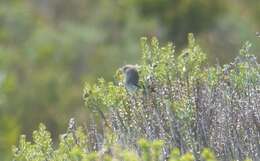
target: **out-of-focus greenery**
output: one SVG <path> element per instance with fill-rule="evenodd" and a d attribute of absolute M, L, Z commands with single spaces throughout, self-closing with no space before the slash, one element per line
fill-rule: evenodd
<path fill-rule="evenodd" d="M 167 38 L 172 40 L 179 45 L 184 43 L 185 39 L 183 39 L 189 32 L 198 33 L 202 32 L 212 27 L 216 24 L 216 19 L 220 17 L 225 13 L 225 5 L 224 1 L 220 0 L 216 1 L 212 0 L 196 0 L 198 1 L 188 0 L 183 1 L 181 0 L 153 0 L 152 3 L 148 0 L 132 0 L 134 5 L 139 9 L 144 16 L 150 17 L 150 16 L 158 18 L 162 24 L 166 29 L 167 34 Z"/>
<path fill-rule="evenodd" d="M 157 24 L 153 21 L 141 21 L 135 12 L 130 8 L 124 8 L 127 18 L 122 15 L 113 15 L 115 10 L 122 10 L 117 2 L 109 3 L 105 1 L 94 2 L 95 8 L 97 13 L 91 13 L 90 18 L 86 18 L 82 23 L 78 21 L 73 22 L 66 20 L 55 22 L 36 10 L 32 4 L 21 1 L 1 1 L 0 8 L 0 75 L 0 86 L 1 90 L 0 99 L 1 103 L 0 112 L 1 125 L 0 142 L 1 153 L 3 152 L 10 151 L 10 147 L 15 141 L 20 132 L 30 135 L 32 128 L 36 126 L 40 122 L 44 122 L 51 130 L 55 137 L 64 127 L 64 122 L 71 116 L 77 115 L 78 119 L 87 120 L 88 114 L 82 111 L 83 102 L 81 98 L 83 85 L 83 81 L 87 80 L 90 82 L 101 75 L 106 78 L 110 79 L 114 70 L 128 59 L 129 62 L 134 62 L 137 56 L 138 50 L 138 39 L 139 35 L 148 32 L 153 29 Z M 89 9 L 94 6 L 89 6 Z"/>
<path fill-rule="evenodd" d="M 0 155 L 2 160 L 10 154 L 10 146 L 16 142 L 19 133 L 31 134 L 32 129 L 37 126 L 39 122 L 44 122 L 49 128 L 55 138 L 65 127 L 64 123 L 70 116 L 76 116 L 79 120 L 86 121 L 89 114 L 84 111 L 81 96 L 84 81 L 94 82 L 98 76 L 111 80 L 116 69 L 123 64 L 130 63 L 138 63 L 139 57 L 138 39 L 142 36 L 158 36 L 163 41 L 170 39 L 184 47 L 186 33 L 193 31 L 197 34 L 200 42 L 210 53 L 210 61 L 215 61 L 217 55 L 221 63 L 225 62 L 237 53 L 237 49 L 241 44 L 241 40 L 249 40 L 257 45 L 252 47 L 253 51 L 260 51 L 259 41 L 254 34 L 259 28 L 259 5 L 257 0 L 243 1 L 236 0 L 228 1 L 213 1 L 203 0 L 195 1 L 189 0 L 185 1 L 133 0 L 75 0 L 71 1 L 61 0 L 0 0 L 0 139 Z"/>

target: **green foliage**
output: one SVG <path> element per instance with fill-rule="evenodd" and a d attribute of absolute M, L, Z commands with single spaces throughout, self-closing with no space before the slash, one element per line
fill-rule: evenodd
<path fill-rule="evenodd" d="M 183 70 L 179 72 L 181 73 L 183 77 L 185 77 L 189 76 L 191 78 L 187 78 L 190 79 L 192 83 L 193 82 L 202 77 L 204 74 L 205 73 L 201 72 L 203 65 L 205 65 L 206 59 L 206 55 L 202 50 L 198 44 L 196 44 L 193 34 L 189 34 L 188 37 L 188 49 L 183 51 L 182 52 L 178 58 L 177 61 L 179 70 Z"/>
<path fill-rule="evenodd" d="M 142 160 L 145 161 L 156 161 L 160 160 L 160 158 L 162 151 L 163 143 L 164 145 L 163 141 L 159 140 L 152 141 L 148 141 L 144 139 L 140 139 L 138 142 L 139 145 L 141 149 L 142 153 Z"/>
<path fill-rule="evenodd" d="M 86 143 L 86 135 L 82 133 L 82 129 L 80 127 L 76 133 L 77 143 L 75 141 L 72 133 L 61 135 L 59 145 L 57 149 L 54 149 L 54 147 L 50 134 L 46 129 L 46 127 L 42 124 L 40 124 L 39 129 L 39 130 L 33 132 L 33 143 L 26 140 L 25 136 L 23 135 L 20 137 L 18 146 L 13 148 L 13 152 L 14 160 L 20 161 L 33 160 L 41 161 L 46 160 L 57 160 L 55 161 L 64 160 L 69 160 L 73 161 L 84 160 L 89 161 L 87 160 L 92 160 L 96 157 L 95 153 L 91 153 L 93 154 L 87 156 L 84 151 L 84 147 Z"/>
<path fill-rule="evenodd" d="M 47 160 L 54 161 L 60 161 L 64 160 L 73 161 L 96 161 L 100 160 L 108 161 L 115 160 L 119 159 L 123 161 L 156 161 L 161 160 L 162 146 L 164 144 L 161 140 L 150 141 L 143 139 L 139 140 L 138 144 L 139 144 L 141 151 L 141 156 L 134 152 L 129 149 L 123 149 L 115 145 L 110 147 L 113 153 L 92 152 L 87 152 L 87 143 L 81 144 L 76 143 L 77 141 L 72 135 L 67 133 L 60 137 L 60 142 L 58 146 L 54 149 L 53 143 L 50 137 L 50 133 L 46 129 L 46 127 L 41 123 L 38 130 L 34 132 L 33 142 L 27 141 L 24 135 L 21 136 L 17 147 L 13 147 L 13 157 L 14 161 L 28 161 L 32 160 L 39 161 L 43 161 Z M 178 148 L 174 148 L 171 153 L 171 156 L 169 157 L 169 161 L 196 161 L 192 153 L 188 152 L 182 155 L 181 156 L 180 152 Z M 216 161 L 214 154 L 210 149 L 205 148 L 202 152 L 201 157 L 206 161 Z M 82 143 L 82 141 L 85 141 L 86 135 L 82 132 L 80 127 L 77 132 L 76 139 Z M 247 159 L 244 161 L 248 161 L 251 159 Z"/>
<path fill-rule="evenodd" d="M 215 155 L 214 154 L 210 149 L 206 148 L 202 151 L 202 154 L 201 154 L 204 160 L 211 161 L 216 161 Z"/>
<path fill-rule="evenodd" d="M 86 83 L 83 95 L 86 107 L 91 110 L 98 113 L 102 120 L 107 126 L 103 128 L 102 138 L 101 140 L 96 128 L 87 129 L 85 133 L 83 128 L 75 126 L 74 118 L 70 123 L 67 132 L 61 135 L 57 145 L 52 141 L 50 133 L 43 124 L 40 124 L 39 130 L 33 132 L 32 142 L 26 140 L 24 134 L 20 137 L 18 145 L 13 148 L 13 157 L 15 161 L 23 161 L 36 160 L 41 161 L 48 160 L 95 161 L 102 160 L 109 161 L 113 160 L 134 161 L 158 161 L 166 158 L 170 161 L 194 161 L 200 159 L 207 161 L 217 161 L 214 151 L 218 156 L 222 154 L 219 148 L 214 145 L 222 142 L 223 138 L 212 143 L 216 127 L 226 129 L 215 124 L 223 114 L 218 108 L 223 108 L 228 111 L 235 109 L 240 112 L 239 106 L 230 107 L 223 104 L 229 101 L 239 102 L 241 98 L 232 98 L 228 93 L 237 93 L 243 99 L 248 100 L 246 96 L 251 95 L 248 104 L 254 108 L 257 101 L 257 96 L 252 94 L 246 94 L 259 85 L 259 67 L 254 56 L 249 54 L 249 42 L 241 50 L 241 54 L 236 58 L 234 62 L 227 65 L 207 68 L 205 67 L 206 56 L 195 40 L 192 34 L 188 34 L 188 39 L 189 43 L 187 48 L 183 50 L 179 56 L 175 55 L 174 48 L 172 44 L 160 47 L 158 40 L 154 37 L 149 44 L 146 38 L 141 38 L 141 43 L 143 55 L 142 60 L 143 64 L 140 65 L 140 78 L 145 88 L 133 94 L 129 94 L 125 89 L 123 85 L 122 73 L 118 70 L 115 77 L 115 83 L 107 82 L 103 79 L 99 79 L 97 83 L 93 85 Z M 211 93 L 217 95 L 218 99 L 213 105 L 209 103 L 213 100 L 202 100 L 208 98 L 208 93 L 202 96 L 202 92 L 210 92 L 215 90 L 219 90 L 225 94 Z M 215 113 L 220 112 L 219 118 L 212 116 L 210 111 L 204 109 L 204 104 L 208 105 L 209 110 L 215 107 Z M 244 118 L 251 124 L 245 128 L 254 132 L 256 128 L 253 120 Z M 208 130 L 212 130 L 212 134 L 208 138 L 204 135 Z M 244 127 L 241 127 L 240 132 L 243 138 Z M 222 146 L 230 146 L 229 145 L 225 141 Z M 228 159 L 234 157 L 228 155 L 224 156 Z M 224 105 L 216 108 L 215 104 Z M 202 130 L 200 122 L 204 123 Z M 153 85 L 155 91 L 150 90 Z M 225 121 L 230 124 L 230 119 Z M 249 135 L 255 136 L 255 132 Z M 253 145 L 255 140 L 249 143 Z M 175 89 L 177 92 L 170 92 Z M 242 123 L 238 121 L 237 124 L 243 124 Z M 211 127 L 207 125 L 211 122 Z M 202 122 L 207 119 L 207 122 Z M 246 158 L 244 154 L 243 159 Z"/>
<path fill-rule="evenodd" d="M 171 147 L 177 144 L 186 144 L 178 146 L 186 147 L 180 150 L 185 151 L 191 149 L 196 154 L 206 145 L 214 148 L 212 141 L 209 135 L 210 131 L 216 129 L 211 126 L 218 126 L 211 122 L 218 121 L 224 114 L 219 114 L 218 118 L 213 116 L 213 109 L 217 113 L 222 113 L 219 109 L 224 108 L 232 113 L 230 107 L 226 105 L 226 101 L 235 102 L 241 102 L 237 99 L 249 100 L 248 104 L 252 104 L 252 110 L 255 111 L 257 94 L 248 99 L 247 98 L 254 89 L 259 86 L 259 66 L 254 56 L 248 54 L 250 46 L 247 42 L 241 50 L 241 54 L 233 62 L 222 67 L 218 65 L 215 67 L 208 68 L 206 64 L 206 55 L 194 39 L 193 34 L 188 34 L 188 47 L 183 50 L 179 56 L 176 56 L 173 45 L 169 44 L 161 47 L 157 39 L 153 37 L 150 43 L 146 38 L 141 38 L 142 56 L 142 64 L 139 66 L 140 80 L 144 88 L 133 94 L 127 93 L 122 85 L 123 83 L 122 75 L 118 71 L 115 77 L 116 79 L 114 84 L 110 82 L 106 83 L 102 78 L 95 86 L 86 85 L 84 95 L 85 103 L 88 108 L 99 112 L 101 117 L 110 128 L 114 130 L 119 140 L 126 144 L 130 144 L 129 147 L 135 146 L 134 142 L 139 138 L 145 137 L 149 138 L 158 138 L 164 140 Z M 149 149 L 150 143 L 141 139 L 139 143 L 143 152 L 142 160 L 152 160 L 153 157 L 158 158 L 159 154 Z M 179 159 L 193 160 L 199 156 L 193 156 L 188 153 Z M 171 138 L 176 132 L 184 143 L 180 143 L 179 139 Z M 205 133 L 205 127 L 202 127 L 201 122 L 209 128 L 214 128 Z M 252 128 L 256 130 L 256 126 L 253 119 L 247 120 L 253 124 Z M 234 93 L 241 96 L 239 98 L 232 98 Z M 228 123 L 234 121 L 229 118 Z M 204 157 L 208 157 L 206 151 Z M 146 131 L 141 128 L 147 128 Z M 219 93 L 223 90 L 223 94 Z M 205 137 L 209 137 L 207 141 Z M 240 104 L 237 109 L 240 109 Z M 256 101 L 250 101 L 251 99 Z"/>
<path fill-rule="evenodd" d="M 45 160 L 45 158 L 50 159 L 53 151 L 52 146 L 52 141 L 50 135 L 50 133 L 48 132 L 43 124 L 40 124 L 39 129 L 38 131 L 34 131 L 33 134 L 33 138 L 34 144 L 33 144 L 30 142 L 26 141 L 26 139 L 24 135 L 21 136 L 19 140 L 19 146 L 13 149 L 14 153 L 14 157 L 18 160 L 36 160 L 40 161 L 41 160 Z"/>
<path fill-rule="evenodd" d="M 96 161 L 101 159 L 105 161 L 109 161 L 113 159 L 119 159 L 125 161 L 156 161 L 160 160 L 162 149 L 163 142 L 158 140 L 156 141 L 150 141 L 142 139 L 138 142 L 140 146 L 142 155 L 140 156 L 128 149 L 123 149 L 119 148 L 115 145 L 110 148 L 116 152 L 114 155 L 108 154 L 104 154 L 100 152 L 86 152 L 86 143 L 82 144 L 78 144 L 71 134 L 66 133 L 63 137 L 60 138 L 60 142 L 58 146 L 54 149 L 53 143 L 50 137 L 50 133 L 46 129 L 46 127 L 41 123 L 38 130 L 33 132 L 33 142 L 27 141 L 24 135 L 21 136 L 17 147 L 13 147 L 13 156 L 15 161 L 31 161 L 29 160 L 42 161 L 46 160 L 55 161 L 60 161 L 64 160 L 73 161 Z M 194 157 L 191 153 L 187 153 L 183 155 L 180 155 L 179 150 L 175 148 L 172 152 L 172 156 L 168 159 L 171 161 L 194 161 Z M 207 161 L 215 161 L 211 158 L 214 158 L 214 154 L 207 149 L 205 149 L 202 154 L 203 158 Z M 80 142 L 86 140 L 80 138 L 86 138 L 86 136 L 79 127 L 76 137 Z"/>
<path fill-rule="evenodd" d="M 83 95 L 85 102 L 86 106 L 95 110 L 98 110 L 95 108 L 104 109 L 106 108 L 104 107 L 115 107 L 118 105 L 122 105 L 123 103 L 123 99 L 124 101 L 126 96 L 125 93 L 125 89 L 122 87 L 115 86 L 112 82 L 107 83 L 103 80 L 105 79 L 99 79 L 97 84 L 91 86 L 88 84 L 86 84 L 84 90 Z"/>

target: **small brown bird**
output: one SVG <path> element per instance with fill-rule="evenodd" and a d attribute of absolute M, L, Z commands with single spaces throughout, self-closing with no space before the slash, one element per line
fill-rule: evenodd
<path fill-rule="evenodd" d="M 137 66 L 133 65 L 124 65 L 126 66 L 122 67 L 122 70 L 124 74 L 125 80 L 125 85 L 126 89 L 130 92 L 134 92 L 139 88 L 141 87 L 138 85 L 139 79 L 139 75 L 137 70 Z"/>

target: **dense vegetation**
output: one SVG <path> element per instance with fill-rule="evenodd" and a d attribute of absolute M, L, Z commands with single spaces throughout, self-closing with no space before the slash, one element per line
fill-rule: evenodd
<path fill-rule="evenodd" d="M 251 50 L 258 58 L 260 47 L 260 39 L 255 36 L 255 32 L 259 31 L 260 25 L 259 15 L 260 11 L 259 0 L 217 0 L 151 0 L 46 0 L 0 0 L 0 155 L 0 159 L 5 161 L 11 159 L 11 146 L 17 144 L 19 134 L 26 134 L 28 139 L 32 139 L 32 131 L 38 127 L 40 122 L 44 123 L 53 137 L 53 144 L 57 144 L 58 135 L 64 131 L 68 118 L 75 117 L 81 123 L 91 124 L 91 113 L 84 108 L 84 103 L 81 96 L 85 80 L 92 86 L 101 75 L 106 81 L 111 81 L 117 68 L 126 64 L 141 64 L 138 38 L 144 36 L 148 37 L 157 36 L 161 42 L 172 41 L 176 47 L 176 57 L 187 44 L 186 34 L 193 31 L 198 42 L 207 53 L 207 63 L 211 65 L 217 62 L 221 65 L 231 62 L 237 54 L 237 50 L 246 39 L 253 43 Z M 102 129 L 100 123 L 97 129 Z"/>
<path fill-rule="evenodd" d="M 193 35 L 189 34 L 187 47 L 177 54 L 174 46 L 170 43 L 161 47 L 157 39 L 153 38 L 149 44 L 146 38 L 141 38 L 142 60 L 139 69 L 143 88 L 135 93 L 130 93 L 125 90 L 123 83 L 123 76 L 119 69 L 116 73 L 113 82 L 108 82 L 100 78 L 95 86 L 86 83 L 83 96 L 85 102 L 86 110 L 91 111 L 90 123 L 85 128 L 76 125 L 77 118 L 70 120 L 67 132 L 61 135 L 57 149 L 52 141 L 50 134 L 42 123 L 38 130 L 33 133 L 33 142 L 27 142 L 25 136 L 21 136 L 18 146 L 13 149 L 14 159 L 18 161 L 29 160 L 109 160 L 113 159 L 131 161 L 141 160 L 145 161 L 152 160 L 190 161 L 203 159 L 208 161 L 221 160 L 244 160 L 250 158 L 254 160 L 259 160 L 260 120 L 259 106 L 260 102 L 260 69 L 256 59 L 249 51 L 251 44 L 246 42 L 233 62 L 222 66 L 218 64 L 214 66 L 208 66 L 206 55 L 195 41 Z"/>

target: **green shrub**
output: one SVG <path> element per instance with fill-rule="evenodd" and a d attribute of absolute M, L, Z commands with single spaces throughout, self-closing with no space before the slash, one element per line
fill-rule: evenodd
<path fill-rule="evenodd" d="M 122 73 L 116 72 L 114 83 L 99 79 L 97 83 L 92 86 L 86 83 L 83 96 L 86 107 L 93 112 L 92 122 L 83 133 L 83 129 L 75 125 L 75 120 L 71 118 L 67 132 L 60 137 L 60 142 L 55 149 L 50 136 L 43 125 L 33 134 L 33 143 L 26 141 L 25 137 L 21 137 L 20 142 L 14 150 L 14 160 L 123 160 L 134 161 L 138 160 L 147 161 L 167 160 L 176 161 L 190 161 L 203 159 L 207 161 L 224 160 L 243 160 L 249 157 L 255 160 L 259 160 L 259 111 L 258 113 L 260 79 L 260 69 L 255 57 L 249 54 L 250 43 L 246 43 L 240 51 L 240 55 L 233 62 L 222 67 L 218 65 L 209 68 L 206 63 L 206 55 L 195 41 L 193 34 L 188 35 L 188 47 L 178 55 L 175 53 L 174 46 L 170 43 L 160 48 L 158 40 L 154 37 L 150 44 L 145 37 L 141 39 L 142 54 L 142 63 L 139 68 L 141 89 L 135 93 L 129 93 L 124 89 Z"/>
<path fill-rule="evenodd" d="M 40 123 L 39 129 L 33 133 L 33 142 L 28 142 L 23 134 L 20 138 L 18 146 L 13 148 L 13 157 L 14 161 L 32 161 L 30 160 L 39 161 L 61 161 L 65 160 L 70 161 L 97 161 L 101 160 L 108 161 L 116 160 L 131 161 L 156 161 L 161 160 L 163 150 L 162 147 L 164 143 L 158 140 L 153 141 L 149 141 L 145 139 L 141 139 L 137 142 L 140 148 L 140 155 L 137 153 L 129 149 L 125 149 L 118 145 L 113 145 L 108 148 L 110 149 L 103 150 L 105 149 L 95 152 L 88 152 L 88 146 L 86 140 L 87 136 L 82 132 L 82 128 L 79 128 L 75 131 L 68 132 L 62 135 L 61 135 L 59 144 L 55 149 L 49 133 L 44 125 Z M 195 161 L 195 158 L 191 152 L 188 152 L 182 155 L 181 156 L 180 151 L 178 148 L 174 148 L 171 152 L 171 154 L 168 158 L 169 161 Z M 206 148 L 201 153 L 202 158 L 206 161 L 217 161 L 213 152 L 210 149 Z M 251 160 L 247 159 L 246 161 Z"/>

